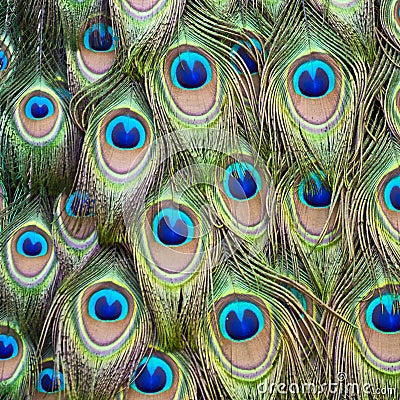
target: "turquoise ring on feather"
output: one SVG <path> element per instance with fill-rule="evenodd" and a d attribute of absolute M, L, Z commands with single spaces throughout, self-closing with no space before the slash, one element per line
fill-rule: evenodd
<path fill-rule="evenodd" d="M 400 169 L 396 168 L 384 175 L 379 182 L 376 188 L 375 195 L 378 214 L 382 223 L 386 229 L 396 240 L 400 240 Z"/>
<path fill-rule="evenodd" d="M 215 63 L 211 55 L 200 47 L 188 45 L 182 45 L 173 48 L 167 53 L 163 67 L 163 78 L 165 89 L 168 94 L 167 100 L 170 106 L 182 121 L 197 124 L 201 124 L 205 122 L 209 122 L 219 113 L 221 102 L 221 86 L 220 77 Z"/>
<path fill-rule="evenodd" d="M 16 282 L 24 286 L 35 286 L 41 283 L 48 275 L 54 265 L 55 257 L 54 248 L 50 233 L 45 227 L 38 224 L 28 223 L 13 233 L 7 245 L 7 251 L 10 255 L 8 265 L 10 274 Z"/>
<path fill-rule="evenodd" d="M 26 349 L 21 338 L 17 332 L 3 323 L 0 327 L 0 383 L 6 382 L 11 384 L 18 376 L 26 362 L 25 358 L 26 356 Z"/>
<path fill-rule="evenodd" d="M 358 324 L 360 328 L 357 335 L 358 340 L 362 353 L 366 358 L 374 367 L 387 373 L 400 374 L 400 286 L 397 284 L 388 284 L 384 286 L 377 288 L 366 294 L 363 301 L 357 305 Z"/>
<path fill-rule="evenodd" d="M 112 353 L 117 350 L 123 345 L 130 335 L 134 325 L 136 313 L 136 303 L 132 294 L 122 285 L 109 281 L 104 281 L 89 286 L 80 297 L 77 306 L 77 315 L 79 315 L 79 321 L 78 326 L 81 338 L 87 348 L 99 355 Z"/>
<path fill-rule="evenodd" d="M 210 315 L 210 333 L 211 345 L 214 350 L 216 357 L 222 364 L 226 371 L 236 377 L 251 380 L 255 380 L 265 375 L 272 366 L 278 349 L 278 337 L 268 309 L 266 303 L 259 297 L 247 294 L 233 293 L 222 297 L 213 305 Z M 246 353 L 246 357 L 241 356 Z"/>
<path fill-rule="evenodd" d="M 111 22 L 106 16 L 97 16 L 92 18 L 82 27 L 78 41 L 78 49 L 76 53 L 76 62 L 83 76 L 88 80 L 92 82 L 97 80 L 107 73 L 114 63 L 118 46 L 118 39 L 113 30 Z"/>
<path fill-rule="evenodd" d="M 131 384 L 125 392 L 124 400 L 145 400 L 151 398 L 156 398 L 160 400 L 178 400 L 185 397 L 181 397 L 185 392 L 181 367 L 177 360 L 172 356 L 158 350 L 153 350 L 151 355 L 144 357 L 132 375 Z"/>
<path fill-rule="evenodd" d="M 16 123 L 22 138 L 27 142 L 36 146 L 43 146 L 54 140 L 61 128 L 62 116 L 62 111 L 60 108 L 60 103 L 55 93 L 44 88 L 41 90 L 35 89 L 23 95 L 19 101 L 15 115 Z"/>
<path fill-rule="evenodd" d="M 315 52 L 301 57 L 294 61 L 289 68 L 287 78 L 287 86 L 289 94 L 289 107 L 294 118 L 302 120 L 307 124 L 318 126 L 326 126 L 334 123 L 342 113 L 342 105 L 344 93 L 343 78 L 341 70 L 337 62 L 328 54 Z"/>
<path fill-rule="evenodd" d="M 96 156 L 98 160 L 98 166 L 111 181 L 118 184 L 125 184 L 135 179 L 144 169 L 149 160 L 153 138 L 153 131 L 150 123 L 145 116 L 138 111 L 125 107 L 121 107 L 113 110 L 107 113 L 99 125 L 99 133 L 96 139 Z"/>

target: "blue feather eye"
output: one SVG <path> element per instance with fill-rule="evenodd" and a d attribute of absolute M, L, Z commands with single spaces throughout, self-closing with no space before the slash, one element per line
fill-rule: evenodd
<path fill-rule="evenodd" d="M 65 388 L 64 377 L 62 373 L 58 371 L 56 371 L 52 368 L 46 368 L 41 371 L 38 379 L 37 386 L 37 390 L 42 393 L 55 393 L 63 391 Z"/>
<path fill-rule="evenodd" d="M 88 310 L 89 316 L 99 321 L 104 322 L 113 322 L 122 320 L 126 318 L 128 314 L 128 302 L 124 295 L 114 289 L 103 289 L 94 293 L 90 298 L 88 306 Z"/>
<path fill-rule="evenodd" d="M 162 359 L 152 355 L 150 358 L 147 357 L 143 359 L 138 368 L 134 374 L 134 379 L 131 385 L 132 388 L 141 393 L 148 394 L 159 394 L 171 389 L 173 382 L 173 372 L 170 366 Z"/>
<path fill-rule="evenodd" d="M 25 231 L 19 238 L 17 242 L 17 252 L 22 255 L 26 257 L 40 257 L 46 255 L 48 251 L 48 245 L 46 239 L 40 234 L 34 231 Z"/>
<path fill-rule="evenodd" d="M 154 236 L 159 243 L 166 246 L 181 246 L 190 242 L 194 236 L 194 224 L 190 217 L 184 212 L 180 210 L 172 208 L 164 208 L 156 215 L 153 221 L 152 228 Z"/>
<path fill-rule="evenodd" d="M 14 358 L 18 355 L 19 349 L 18 343 L 17 342 L 13 336 L 9 336 L 5 334 L 0 334 L 0 361 L 2 361 Z"/>
<path fill-rule="evenodd" d="M 302 181 L 299 187 L 298 195 L 303 204 L 305 204 L 310 207 L 321 208 L 325 208 L 330 206 L 331 202 L 332 193 L 331 189 L 327 186 L 323 184 L 321 180 L 316 174 L 312 173 L 311 177 L 313 181 L 308 183 L 306 181 Z"/>
<path fill-rule="evenodd" d="M 211 323 L 210 336 L 212 346 L 218 363 L 222 363 L 224 369 L 234 376 L 247 379 L 257 379 L 265 373 L 272 365 L 278 346 L 276 333 L 266 303 L 259 297 L 247 294 L 230 293 L 220 299 L 212 305 L 212 310 L 209 318 Z M 252 354 L 251 360 L 244 355 Z"/>
<path fill-rule="evenodd" d="M 395 211 L 400 211 L 400 176 L 395 176 L 387 183 L 384 189 L 384 200 L 386 205 L 390 210 Z"/>
<path fill-rule="evenodd" d="M 68 216 L 76 218 L 77 217 L 89 217 L 94 215 L 94 202 L 86 192 L 76 191 L 69 196 L 65 206 L 65 210 Z"/>
<path fill-rule="evenodd" d="M 131 150 L 140 148 L 144 146 L 146 139 L 146 130 L 142 123 L 136 118 L 128 116 L 117 116 L 109 122 L 106 128 L 106 140 L 109 145 L 120 150 Z"/>
<path fill-rule="evenodd" d="M 261 187 L 261 178 L 258 172 L 250 163 L 244 162 L 237 162 L 228 166 L 226 170 L 224 182 L 223 182 L 225 193 L 231 198 L 235 200 L 247 200 L 253 198 L 259 191 Z"/>
<path fill-rule="evenodd" d="M 304 295 L 296 289 L 290 286 L 284 285 L 284 287 L 292 293 L 297 299 L 300 303 L 305 312 L 308 312 L 308 306 L 307 301 Z M 284 301 L 284 306 L 290 310 L 292 308 L 285 302 Z M 303 315 L 305 314 L 301 314 L 301 317 L 305 316 Z"/>
<path fill-rule="evenodd" d="M 172 82 L 174 85 L 181 89 L 190 90 L 196 90 L 202 88 L 210 82 L 212 78 L 212 72 L 210 62 L 202 54 L 192 51 L 185 51 L 177 56 L 172 62 L 170 74 Z"/>
<path fill-rule="evenodd" d="M 373 366 L 381 371 L 392 373 L 398 373 L 400 370 L 400 351 L 399 347 L 400 331 L 400 287 L 396 282 L 391 282 L 381 287 L 377 287 L 370 292 L 365 294 L 365 299 L 358 304 L 357 309 L 359 328 L 356 334 L 358 343 L 361 349 L 362 354 Z"/>
<path fill-rule="evenodd" d="M 244 341 L 254 338 L 264 327 L 264 318 L 260 309 L 255 305 L 246 301 L 237 301 L 227 305 L 221 312 L 219 320 L 220 329 L 224 337 L 230 340 L 237 341 Z"/>
<path fill-rule="evenodd" d="M 298 67 L 295 72 L 293 78 L 293 83 L 294 89 L 297 94 L 307 98 L 321 98 L 332 92 L 335 86 L 335 74 L 331 67 L 324 61 L 316 59 L 312 59 L 305 62 Z"/>
<path fill-rule="evenodd" d="M 84 44 L 85 48 L 91 51 L 96 52 L 110 52 L 115 50 L 117 43 L 117 39 L 114 34 L 112 27 L 103 23 L 95 23 L 90 26 L 84 33 Z"/>
<path fill-rule="evenodd" d="M 386 293 L 372 301 L 367 308 L 366 313 L 366 321 L 371 328 L 379 332 L 387 334 L 396 334 L 400 333 L 400 297 L 387 293 Z"/>
<path fill-rule="evenodd" d="M 53 101 L 47 96 L 39 96 L 37 95 L 30 98 L 27 102 L 25 106 L 25 112 L 26 116 L 30 119 L 37 120 L 41 120 L 52 116 L 55 112 Z"/>
<path fill-rule="evenodd" d="M 4 50 L 0 50 L 0 72 L 5 70 L 7 67 L 9 63 L 9 60 L 7 55 Z"/>
<path fill-rule="evenodd" d="M 254 74 L 258 73 L 258 66 L 257 62 L 252 54 L 255 50 L 262 53 L 262 47 L 260 42 L 256 38 L 251 38 L 251 40 L 244 41 L 242 40 L 239 41 L 240 45 L 238 44 L 234 44 L 231 49 L 232 62 L 231 62 L 237 72 L 240 74 L 242 73 L 240 66 L 235 62 L 235 58 L 239 57 L 243 61 L 250 73 L 250 74 Z"/>

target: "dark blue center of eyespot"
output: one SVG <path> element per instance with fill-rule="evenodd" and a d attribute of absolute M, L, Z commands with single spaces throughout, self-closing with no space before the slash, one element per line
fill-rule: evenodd
<path fill-rule="evenodd" d="M 44 392 L 46 392 L 50 393 L 59 391 L 60 387 L 59 388 L 59 383 L 56 375 L 52 374 L 54 375 L 51 376 L 47 373 L 42 376 L 40 383 L 42 388 Z"/>
<path fill-rule="evenodd" d="M 0 71 L 2 71 L 6 69 L 8 64 L 8 58 L 4 52 L 5 51 L 0 51 Z"/>
<path fill-rule="evenodd" d="M 33 256 L 31 257 L 37 256 L 41 253 L 42 249 L 42 245 L 40 242 L 32 243 L 31 239 L 30 238 L 26 238 L 23 243 L 22 249 L 23 247 L 23 252 L 28 256 Z"/>
<path fill-rule="evenodd" d="M 77 191 L 72 194 L 68 199 L 65 207 L 68 215 L 72 217 L 79 217 L 92 216 L 93 214 L 94 202 L 87 193 Z"/>
<path fill-rule="evenodd" d="M 98 29 L 92 29 L 89 35 L 89 43 L 91 48 L 96 51 L 106 51 L 110 50 L 113 45 L 113 38 L 109 31 L 106 29 L 102 29 L 101 31 Z"/>
<path fill-rule="evenodd" d="M 299 83 L 298 81 L 299 88 L 302 94 L 309 97 L 320 97 L 324 95 L 328 92 L 329 86 L 329 77 L 327 73 L 321 68 L 317 68 L 315 73 L 314 80 L 307 69 L 302 72 L 299 78 Z"/>
<path fill-rule="evenodd" d="M 398 301 L 394 301 L 393 306 L 389 311 L 385 305 L 379 304 L 374 308 L 372 315 L 372 321 L 376 328 L 383 332 L 392 333 L 400 331 L 400 312 L 399 305 L 400 305 Z"/>
<path fill-rule="evenodd" d="M 2 360 L 11 358 L 14 352 L 14 349 L 12 343 L 6 344 L 2 341 L 0 341 L 0 359 Z"/>
<path fill-rule="evenodd" d="M 192 69 L 189 66 L 188 62 L 185 60 L 181 60 L 178 65 L 176 71 L 176 77 L 178 82 L 183 88 L 188 89 L 194 89 L 199 88 L 204 85 L 207 79 L 207 71 L 204 65 L 198 60 L 194 61 Z"/>
<path fill-rule="evenodd" d="M 231 310 L 228 314 L 225 323 L 226 331 L 231 338 L 239 341 L 248 339 L 256 335 L 259 329 L 259 321 L 256 315 L 253 311 L 249 310 L 244 311 L 242 320 L 239 319 L 235 311 Z"/>
<path fill-rule="evenodd" d="M 396 210 L 400 210 L 400 187 L 398 186 L 393 186 L 393 187 L 390 192 L 390 200 L 392 205 Z"/>
<path fill-rule="evenodd" d="M 134 126 L 128 133 L 126 130 L 124 124 L 121 122 L 116 124 L 112 131 L 112 141 L 115 146 L 124 149 L 135 148 L 138 144 L 140 140 L 140 133 L 138 129 Z"/>
<path fill-rule="evenodd" d="M 49 111 L 48 106 L 45 104 L 40 105 L 37 103 L 33 103 L 31 107 L 31 113 L 33 117 L 39 119 L 44 118 L 48 115 Z"/>
<path fill-rule="evenodd" d="M 121 316 L 122 310 L 122 306 L 120 302 L 116 300 L 111 304 L 108 303 L 106 296 L 102 296 L 97 299 L 95 306 L 95 313 L 97 317 L 101 320 L 106 321 L 112 321 L 117 320 Z"/>
<path fill-rule="evenodd" d="M 152 375 L 146 365 L 146 367 L 140 373 L 137 377 L 135 381 L 136 387 L 141 391 L 145 393 L 156 393 L 162 391 L 166 385 L 167 377 L 165 371 L 158 365 L 154 370 Z"/>
<path fill-rule="evenodd" d="M 243 46 L 240 46 L 236 51 L 236 52 L 244 62 L 250 73 L 251 74 L 257 73 L 258 71 L 258 65 L 257 63 L 251 55 L 248 48 Z"/>
<path fill-rule="evenodd" d="M 158 237 L 161 242 L 166 245 L 179 245 L 183 243 L 187 240 L 188 234 L 188 228 L 186 224 L 182 219 L 178 218 L 173 227 L 168 216 L 163 216 L 160 220 L 158 225 L 157 230 Z"/>
<path fill-rule="evenodd" d="M 255 180 L 250 171 L 245 170 L 242 176 L 237 176 L 233 173 L 230 174 L 228 182 L 228 185 L 230 192 L 235 199 L 244 200 L 253 197 L 256 193 L 258 188 Z"/>
<path fill-rule="evenodd" d="M 321 183 L 320 187 L 317 190 L 314 186 L 310 184 L 308 188 L 304 187 L 304 191 L 303 195 L 305 200 L 308 205 L 315 207 L 328 207 L 331 203 L 332 192 L 330 188 L 325 186 Z"/>

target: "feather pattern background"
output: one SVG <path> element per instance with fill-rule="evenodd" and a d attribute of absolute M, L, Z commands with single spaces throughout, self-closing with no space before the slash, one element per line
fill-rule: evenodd
<path fill-rule="evenodd" d="M 273 0 L 251 1 L 209 0 L 3 0 L 0 7 L 0 400 L 114 400 L 149 399 L 182 400 L 349 399 L 397 399 L 400 394 L 400 2 L 396 0 Z"/>

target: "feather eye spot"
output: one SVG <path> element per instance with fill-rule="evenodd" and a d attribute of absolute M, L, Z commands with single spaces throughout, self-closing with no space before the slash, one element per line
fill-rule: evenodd
<path fill-rule="evenodd" d="M 287 99 L 289 110 L 296 124 L 300 123 L 309 133 L 323 134 L 328 132 L 332 126 L 338 122 L 343 113 L 347 108 L 343 107 L 347 94 L 347 86 L 344 74 L 343 69 L 333 57 L 328 54 L 317 52 L 300 57 L 293 62 L 288 68 L 288 72 L 286 84 L 289 95 Z"/>
<path fill-rule="evenodd" d="M 298 67 L 293 76 L 293 86 L 297 94 L 309 98 L 321 98 L 332 92 L 335 86 L 335 74 L 331 67 L 325 61 L 314 59 L 305 62 Z"/>
<path fill-rule="evenodd" d="M 90 198 L 89 194 L 85 192 L 81 191 L 76 191 L 70 195 L 67 200 L 65 206 L 65 210 L 68 216 L 73 218 L 84 217 L 90 217 L 94 215 L 94 200 Z"/>
<path fill-rule="evenodd" d="M 5 51 L 4 50 L 0 50 L 0 72 L 1 72 L 7 69 L 9 63 L 9 59 Z"/>
<path fill-rule="evenodd" d="M 250 340 L 256 336 L 264 327 L 264 318 L 260 309 L 255 305 L 249 302 L 243 301 L 238 301 L 227 305 L 222 311 L 220 315 L 220 329 L 225 338 L 238 342 Z"/>
<path fill-rule="evenodd" d="M 310 207 L 319 208 L 328 208 L 331 204 L 332 192 L 329 186 L 325 185 L 321 180 L 316 174 L 312 174 L 311 178 L 312 182 L 308 182 L 302 181 L 299 187 L 299 192 L 298 194 L 301 201 L 306 205 Z"/>
<path fill-rule="evenodd" d="M 262 47 L 260 41 L 252 37 L 251 40 L 240 40 L 239 43 L 241 44 L 234 44 L 231 49 L 231 62 L 236 71 L 240 74 L 244 73 L 243 72 L 239 64 L 234 59 L 240 58 L 247 68 L 250 74 L 258 74 L 258 64 L 254 57 L 254 52 L 256 51 L 262 54 Z"/>
<path fill-rule="evenodd" d="M 144 146 L 146 139 L 146 130 L 141 121 L 131 116 L 117 116 L 109 122 L 106 128 L 106 140 L 109 145 L 120 150 L 127 150 L 138 149 Z"/>
<path fill-rule="evenodd" d="M 55 110 L 53 101 L 48 96 L 41 95 L 43 96 L 34 96 L 29 99 L 26 104 L 25 109 L 26 116 L 31 119 L 35 120 L 39 120 L 50 117 L 54 114 Z"/>
<path fill-rule="evenodd" d="M 84 34 L 84 45 L 87 50 L 95 52 L 110 52 L 116 49 L 117 43 L 117 39 L 113 32 L 112 27 L 103 23 L 96 23 L 87 28 Z"/>
<path fill-rule="evenodd" d="M 359 346 L 363 356 L 376 368 L 382 371 L 392 373 L 399 373 L 400 371 L 400 298 L 400 288 L 397 283 L 391 282 L 381 287 L 377 287 L 370 292 L 365 294 L 365 298 L 358 305 L 356 311 L 360 329 L 357 330 L 357 337 Z"/>
<path fill-rule="evenodd" d="M 127 317 L 128 313 L 128 302 L 124 295 L 118 291 L 114 289 L 103 289 L 94 293 L 90 298 L 88 306 L 88 312 L 90 317 L 99 321 L 104 322 L 114 322 L 123 320 Z"/>
<path fill-rule="evenodd" d="M 400 211 L 400 176 L 394 176 L 393 178 L 389 180 L 384 189 L 384 200 L 387 207 L 392 211 Z"/>
<path fill-rule="evenodd" d="M 37 383 L 37 390 L 42 393 L 55 393 L 63 391 L 65 388 L 64 376 L 60 371 L 56 371 L 52 368 L 45 368 L 40 372 L 39 377 Z"/>
<path fill-rule="evenodd" d="M 17 241 L 17 250 L 20 255 L 27 257 L 41 257 L 46 255 L 48 251 L 48 247 L 47 242 L 44 236 L 37 232 L 33 231 L 26 231 L 21 235 Z"/>
<path fill-rule="evenodd" d="M 224 189 L 226 194 L 232 199 L 240 201 L 248 200 L 256 196 L 261 187 L 261 179 L 260 175 L 254 167 L 250 163 L 242 162 L 237 162 L 228 166 L 226 170 L 224 182 Z"/>
<path fill-rule="evenodd" d="M 24 343 L 18 333 L 9 327 L 8 324 L 0 326 L 0 383 L 7 381 L 10 383 L 16 379 L 17 379 L 18 375 L 26 362 L 26 348 Z"/>
<path fill-rule="evenodd" d="M 159 394 L 169 390 L 172 386 L 173 382 L 173 372 L 169 364 L 161 358 L 154 356 L 149 357 L 151 358 L 145 357 L 134 374 L 134 379 L 130 387 L 141 393 L 150 395 Z"/>
<path fill-rule="evenodd" d="M 194 236 L 194 223 L 188 214 L 181 210 L 170 208 L 164 208 L 154 218 L 152 227 L 155 239 L 161 244 L 165 246 L 181 246 L 190 242 Z"/>
<path fill-rule="evenodd" d="M 116 55 L 116 51 L 118 46 L 118 39 L 114 32 L 109 19 L 105 16 L 101 15 L 90 19 L 85 23 L 80 32 L 78 50 L 76 54 L 76 62 L 80 71 L 85 78 L 91 82 L 96 81 L 109 71 L 114 63 Z"/>
<path fill-rule="evenodd" d="M 171 70 L 171 79 L 174 85 L 181 89 L 188 90 L 197 90 L 202 88 L 210 82 L 212 78 L 212 71 L 210 63 L 204 56 L 199 53 L 192 51 L 185 51 L 177 56 L 172 63 Z"/>
<path fill-rule="evenodd" d="M 19 101 L 15 115 L 15 118 L 20 134 L 24 140 L 33 145 L 40 146 L 45 145 L 54 139 L 60 131 L 62 132 L 63 115 L 57 95 L 53 92 L 48 92 L 41 89 L 37 89 L 23 95 Z"/>
<path fill-rule="evenodd" d="M 369 305 L 366 311 L 366 319 L 369 326 L 379 332 L 386 334 L 396 334 L 400 333 L 400 297 L 387 293 L 373 300 Z"/>
<path fill-rule="evenodd" d="M 18 355 L 19 351 L 19 347 L 17 342 L 13 336 L 9 336 L 5 334 L 0 334 L 0 361 L 9 360 L 14 358 Z"/>
<path fill-rule="evenodd" d="M 290 286 L 284 285 L 285 288 L 290 291 L 293 296 L 299 301 L 301 306 L 304 310 L 305 312 L 309 312 L 308 307 L 307 301 L 305 297 L 301 292 L 294 288 Z M 289 304 L 285 302 L 283 304 L 285 308 L 289 309 L 291 312 L 291 308 Z M 305 314 L 301 314 L 301 317 L 305 316 L 303 315 Z"/>

